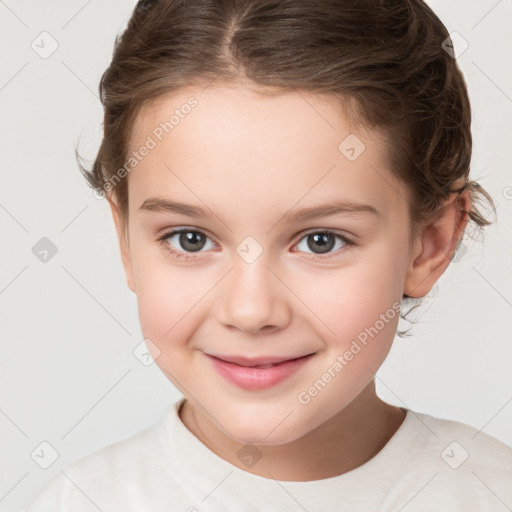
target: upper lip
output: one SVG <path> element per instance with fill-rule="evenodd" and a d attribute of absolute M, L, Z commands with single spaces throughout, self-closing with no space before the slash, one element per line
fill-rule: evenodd
<path fill-rule="evenodd" d="M 307 356 L 313 354 L 312 353 L 294 356 L 272 356 L 250 357 L 238 356 L 234 355 L 212 354 L 205 354 L 221 360 L 232 363 L 242 366 L 252 366 L 270 364 L 275 364 Z"/>

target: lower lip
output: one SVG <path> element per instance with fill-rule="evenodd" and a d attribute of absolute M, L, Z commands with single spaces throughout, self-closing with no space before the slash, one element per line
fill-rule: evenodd
<path fill-rule="evenodd" d="M 307 363 L 313 354 L 296 359 L 277 364 L 269 368 L 258 368 L 238 365 L 221 360 L 207 354 L 208 358 L 212 361 L 214 367 L 218 373 L 232 383 L 244 389 L 251 390 L 258 390 L 270 388 L 278 384 L 294 374 Z"/>

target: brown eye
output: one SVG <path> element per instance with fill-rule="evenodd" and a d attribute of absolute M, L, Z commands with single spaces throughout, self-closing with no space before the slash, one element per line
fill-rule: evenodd
<path fill-rule="evenodd" d="M 329 231 L 318 231 L 314 232 L 311 232 L 305 235 L 297 245 L 299 251 L 308 252 L 308 248 L 313 254 L 318 255 L 327 254 L 352 243 L 342 235 Z M 303 241 L 306 241 L 305 248 Z"/>
<path fill-rule="evenodd" d="M 166 233 L 158 240 L 165 244 L 169 250 L 174 253 L 183 253 L 183 254 L 200 252 L 205 246 L 210 239 L 206 234 L 200 231 L 191 229 L 179 228 Z"/>
<path fill-rule="evenodd" d="M 317 234 L 309 235 L 306 237 L 308 241 L 308 246 L 311 250 L 315 250 L 318 248 L 320 253 L 325 253 L 330 252 L 335 245 L 335 238 L 332 234 L 326 233 L 319 233 Z"/>
<path fill-rule="evenodd" d="M 182 231 L 179 235 L 178 240 L 180 245 L 184 250 L 194 252 L 200 251 L 205 244 L 206 238 L 204 235 L 196 231 Z"/>

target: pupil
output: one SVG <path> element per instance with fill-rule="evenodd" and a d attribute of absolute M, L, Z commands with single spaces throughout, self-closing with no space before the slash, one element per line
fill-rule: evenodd
<path fill-rule="evenodd" d="M 331 251 L 334 245 L 334 237 L 327 233 L 318 234 L 310 235 L 310 239 L 313 239 L 315 244 L 318 244 L 320 247 L 320 253 L 326 253 Z M 308 242 L 308 245 L 311 250 L 315 250 L 318 249 L 318 246 L 314 246 L 314 244 Z"/>

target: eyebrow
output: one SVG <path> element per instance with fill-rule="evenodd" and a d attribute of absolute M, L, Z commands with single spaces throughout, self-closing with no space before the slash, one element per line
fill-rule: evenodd
<path fill-rule="evenodd" d="M 283 214 L 279 221 L 290 224 L 317 218 L 341 213 L 350 214 L 368 214 L 379 216 L 380 212 L 372 205 L 343 200 L 333 200 L 315 206 L 299 209 L 293 209 Z M 214 215 L 219 217 L 218 213 L 214 210 L 173 201 L 159 197 L 155 197 L 144 200 L 139 210 L 154 212 L 175 213 L 194 218 L 208 218 Z"/>

